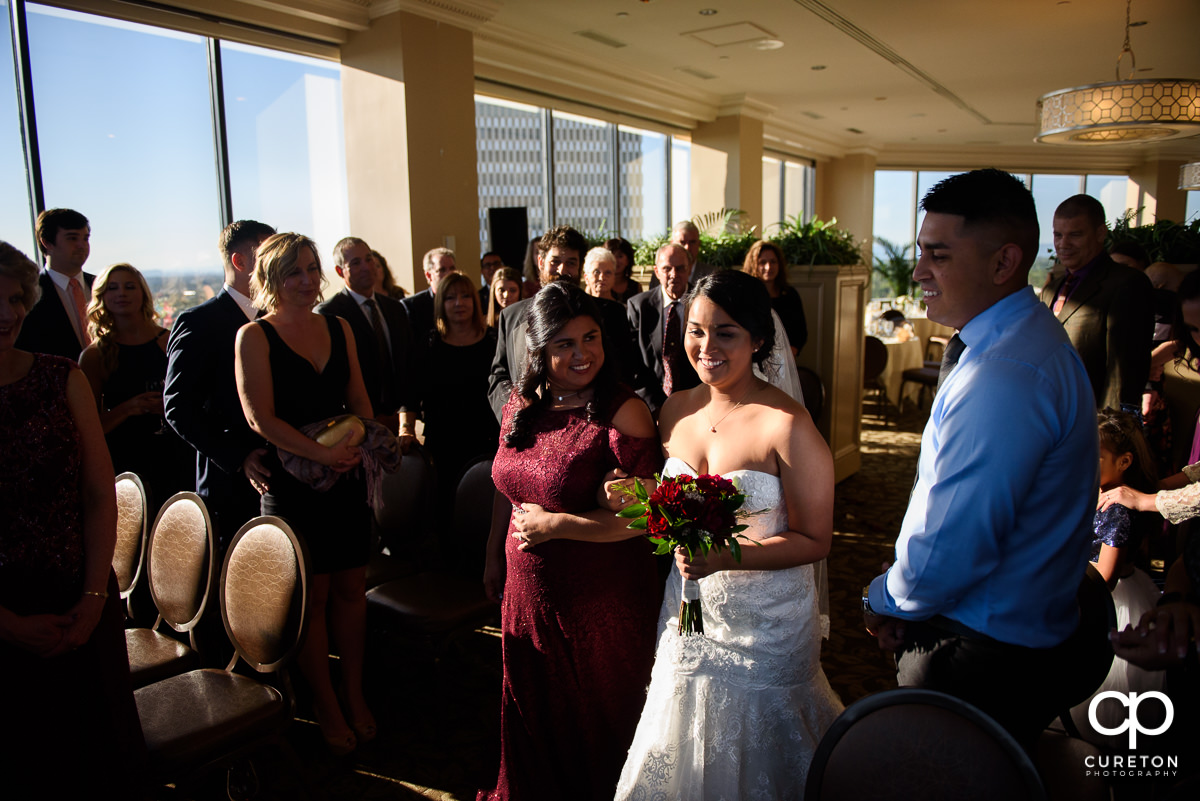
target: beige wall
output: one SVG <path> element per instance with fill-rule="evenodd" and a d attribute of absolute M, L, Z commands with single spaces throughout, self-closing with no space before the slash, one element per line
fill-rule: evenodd
<path fill-rule="evenodd" d="M 877 161 L 874 156 L 866 154 L 854 154 L 819 164 L 816 171 L 815 213 L 818 218 L 825 220 L 836 218 L 839 226 L 851 232 L 862 245 L 864 263 L 871 264 L 871 246 L 873 238 L 874 178 Z"/>
<path fill-rule="evenodd" d="M 443 246 L 455 249 L 460 269 L 478 278 L 479 246 L 472 33 L 467 30 L 406 13 L 394 13 L 375 20 L 369 30 L 354 34 L 342 48 L 343 87 L 351 229 L 387 257 L 399 282 L 412 291 L 426 287 L 420 259 L 427 250 Z"/>
<path fill-rule="evenodd" d="M 1186 214 L 1187 192 L 1178 189 L 1179 172 L 1185 160 L 1150 159 L 1130 170 L 1126 204 L 1128 208 L 1142 209 L 1136 220 L 1137 224 L 1150 224 L 1159 219 L 1183 222 Z"/>
<path fill-rule="evenodd" d="M 748 224 L 762 227 L 762 186 L 763 122 L 747 115 L 728 115 L 698 126 L 692 131 L 691 202 L 693 215 L 715 212 L 723 208 L 746 211 Z"/>

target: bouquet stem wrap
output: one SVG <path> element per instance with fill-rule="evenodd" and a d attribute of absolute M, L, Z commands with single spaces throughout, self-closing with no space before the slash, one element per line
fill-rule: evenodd
<path fill-rule="evenodd" d="M 679 614 L 678 634 L 683 635 L 704 634 L 700 595 L 700 589 L 698 581 L 682 578 L 682 593 Z"/>

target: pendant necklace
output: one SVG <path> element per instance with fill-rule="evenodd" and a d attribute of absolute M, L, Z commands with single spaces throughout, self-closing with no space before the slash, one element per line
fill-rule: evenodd
<path fill-rule="evenodd" d="M 711 421 L 711 417 L 706 413 L 706 417 L 710 423 L 710 433 L 717 433 L 717 426 L 741 406 L 755 387 L 751 386 L 737 403 L 718 420 L 715 423 Z"/>

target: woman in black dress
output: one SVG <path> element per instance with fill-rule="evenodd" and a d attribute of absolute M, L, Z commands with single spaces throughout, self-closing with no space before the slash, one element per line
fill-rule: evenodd
<path fill-rule="evenodd" d="M 494 456 L 498 445 L 499 426 L 487 400 L 488 378 L 496 347 L 496 332 L 486 326 L 479 304 L 478 294 L 469 278 L 461 273 L 450 273 L 438 284 L 434 305 L 436 326 L 421 354 L 422 362 L 416 372 L 424 421 L 425 446 L 438 471 L 439 494 L 444 504 L 452 498 L 461 470 L 477 458 Z"/>
<path fill-rule="evenodd" d="M 796 290 L 788 285 L 786 275 L 786 261 L 780 248 L 771 242 L 760 240 L 752 245 L 745 258 L 742 271 L 758 278 L 764 282 L 770 294 L 772 308 L 778 315 L 786 333 L 794 357 L 802 349 L 807 340 L 807 326 L 802 302 Z"/>
<path fill-rule="evenodd" d="M 635 260 L 635 255 L 631 244 L 623 238 L 618 237 L 607 240 L 603 246 L 612 253 L 616 262 L 614 281 L 611 291 L 614 297 L 624 304 L 631 298 L 641 292 L 642 288 L 638 281 L 632 278 L 632 272 Z"/>
<path fill-rule="evenodd" d="M 94 282 L 88 313 L 89 329 L 93 341 L 81 354 L 79 364 L 97 400 L 102 426 L 116 472 L 134 471 L 149 489 L 154 509 L 178 491 L 195 489 L 195 452 L 164 423 L 162 391 L 167 368 L 166 348 L 169 331 L 158 324 L 152 295 L 143 275 L 130 264 L 118 263 L 107 268 Z"/>
<path fill-rule="evenodd" d="M 347 321 L 314 313 L 324 279 L 314 243 L 303 235 L 288 233 L 274 235 L 260 245 L 251 286 L 257 306 L 267 314 L 240 329 L 236 344 L 236 379 L 248 424 L 269 443 L 269 488 L 262 500 L 262 512 L 286 519 L 307 545 L 313 575 L 308 587 L 309 627 L 299 657 L 300 668 L 313 689 L 315 714 L 330 751 L 341 756 L 375 736 L 375 722 L 363 696 L 362 683 L 365 624 L 365 566 L 368 559 L 371 517 L 358 449 L 350 445 L 349 436 L 327 447 L 299 432 L 299 428 L 348 412 L 368 420 L 375 417 L 360 372 L 351 330 Z M 342 473 L 333 486 L 321 493 L 290 475 L 281 465 L 277 453 L 280 448 Z M 338 645 L 345 710 L 341 708 L 331 680 L 328 659 L 330 634 Z"/>

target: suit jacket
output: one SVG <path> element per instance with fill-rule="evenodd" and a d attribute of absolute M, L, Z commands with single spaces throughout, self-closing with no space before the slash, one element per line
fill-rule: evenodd
<path fill-rule="evenodd" d="M 631 298 L 626 306 L 629 323 L 632 329 L 638 354 L 644 368 L 640 385 L 635 387 L 639 396 L 643 398 L 656 415 L 666 398 L 662 385 L 664 375 L 662 354 L 664 326 L 663 294 L 661 288 L 656 287 Z M 678 375 L 674 377 L 674 390 L 691 389 L 700 383 L 698 375 L 685 357 Z"/>
<path fill-rule="evenodd" d="M 1101 254 L 1085 278 L 1074 290 L 1057 316 L 1081 358 L 1093 388 L 1097 407 L 1119 409 L 1122 403 L 1140 409 L 1142 395 L 1149 371 L 1151 343 L 1154 329 L 1152 285 L 1143 273 L 1112 261 L 1107 254 Z M 1041 302 L 1052 308 L 1056 294 L 1066 278 L 1065 274 L 1044 287 L 1041 293 Z"/>
<path fill-rule="evenodd" d="M 435 327 L 434 314 L 434 296 L 431 290 L 427 288 L 404 298 L 401 302 L 407 315 L 413 342 L 424 343 Z"/>
<path fill-rule="evenodd" d="M 64 306 L 54 283 L 47 270 L 43 269 L 39 275 L 38 283 L 41 290 L 41 297 L 35 306 L 28 312 L 15 345 L 18 349 L 34 352 L 53 354 L 77 361 L 84 347 L 72 325 L 68 310 Z M 96 276 L 82 272 L 82 282 L 89 296 Z"/>
<path fill-rule="evenodd" d="M 238 330 L 248 322 L 245 315 L 227 290 L 223 289 L 217 296 L 179 315 L 172 329 L 168 345 L 168 366 L 164 391 L 165 416 L 174 430 L 197 451 L 196 470 L 196 490 L 205 500 L 221 540 L 226 543 L 241 525 L 259 513 L 259 496 L 242 472 L 243 461 L 251 451 L 264 446 L 264 441 L 248 426 L 236 388 L 235 369 L 235 340 Z"/>
<path fill-rule="evenodd" d="M 376 415 L 390 414 L 402 409 L 416 408 L 412 400 L 413 377 L 412 372 L 412 338 L 406 313 L 401 302 L 377 292 L 373 295 L 388 331 L 393 369 L 392 385 L 386 388 L 379 367 L 378 343 L 373 328 L 349 290 L 344 289 L 315 308 L 317 312 L 346 319 L 354 334 L 357 354 L 366 389 Z M 385 404 L 385 388 L 389 402 Z"/>

